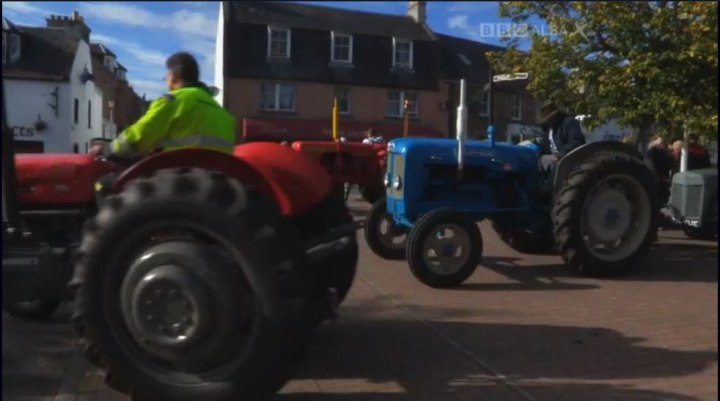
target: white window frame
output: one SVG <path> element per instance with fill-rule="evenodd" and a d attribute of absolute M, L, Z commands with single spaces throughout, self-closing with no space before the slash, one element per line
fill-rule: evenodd
<path fill-rule="evenodd" d="M 401 38 L 393 37 L 393 53 L 392 57 L 393 61 L 393 68 L 413 69 L 414 48 L 413 41 Z M 400 43 L 409 43 L 409 65 L 398 65 L 397 58 L 397 45 Z"/>
<path fill-rule="evenodd" d="M 406 98 L 406 94 L 413 94 L 415 98 L 415 102 L 409 111 L 409 117 L 413 118 L 417 118 L 419 114 L 418 107 L 419 92 L 408 92 L 400 90 L 389 90 L 386 97 L 386 102 L 390 101 L 389 100 L 389 94 L 393 92 L 397 92 L 400 94 L 399 99 L 399 114 L 395 115 L 387 113 L 387 102 L 386 105 L 385 112 L 387 117 L 401 118 L 404 117 L 404 105 Z"/>
<path fill-rule="evenodd" d="M 291 29 L 282 27 L 272 26 L 268 25 L 267 30 L 268 33 L 267 38 L 267 58 L 291 58 Z M 285 56 L 277 55 L 273 55 L 271 51 L 272 49 L 272 31 L 281 31 L 286 33 L 287 37 L 285 51 Z"/>
<path fill-rule="evenodd" d="M 513 94 L 511 109 L 511 119 L 517 121 L 521 120 L 522 118 L 522 98 L 520 94 Z"/>
<path fill-rule="evenodd" d="M 346 111 L 338 110 L 338 113 L 342 115 L 348 115 L 352 113 L 350 113 L 351 107 L 351 88 L 349 87 L 336 87 L 335 89 L 334 96 L 340 99 L 337 95 L 339 90 L 347 90 L 347 109 Z M 338 105 L 340 103 L 338 100 Z"/>
<path fill-rule="evenodd" d="M 331 62 L 335 63 L 352 64 L 353 62 L 353 36 L 349 34 L 340 33 L 340 32 L 331 31 Z M 348 56 L 348 60 L 336 59 L 335 54 L 335 38 L 349 38 L 349 43 Z"/>
<path fill-rule="evenodd" d="M 263 82 L 261 85 L 261 108 L 263 111 L 278 112 L 295 112 L 296 107 L 297 95 L 297 89 L 295 85 L 289 83 L 277 82 Z M 293 88 L 293 97 L 292 108 L 288 109 L 280 109 L 280 90 L 281 86 L 287 86 Z M 265 108 L 263 104 L 263 92 L 263 85 L 273 85 L 274 91 L 274 100 L 272 108 Z"/>

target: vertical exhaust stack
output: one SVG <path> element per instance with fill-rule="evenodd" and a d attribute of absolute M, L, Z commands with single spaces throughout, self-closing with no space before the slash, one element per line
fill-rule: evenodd
<path fill-rule="evenodd" d="M 463 174 L 463 158 L 464 142 L 467 136 L 467 118 L 466 95 L 466 80 L 461 78 L 460 85 L 460 101 L 457 109 L 456 128 L 456 136 L 458 143 L 458 179 L 462 180 Z"/>

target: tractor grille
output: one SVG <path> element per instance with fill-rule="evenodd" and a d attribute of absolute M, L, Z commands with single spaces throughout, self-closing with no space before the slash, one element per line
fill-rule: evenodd
<path fill-rule="evenodd" d="M 405 165 L 405 159 L 403 154 L 392 153 L 391 156 L 391 162 L 389 166 L 391 172 L 390 181 L 388 189 L 388 196 L 397 197 L 399 198 L 403 196 L 405 183 L 404 169 Z M 401 179 L 401 186 L 399 190 L 393 187 L 393 182 L 399 175 Z"/>
<path fill-rule="evenodd" d="M 674 184 L 672 190 L 672 203 L 686 219 L 701 219 L 703 201 L 702 203 L 703 187 L 699 185 L 686 185 Z"/>

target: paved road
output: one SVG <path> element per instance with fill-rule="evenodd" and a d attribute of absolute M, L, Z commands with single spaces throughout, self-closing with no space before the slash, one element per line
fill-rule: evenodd
<path fill-rule="evenodd" d="M 518 255 L 499 241 L 488 226 L 482 225 L 485 242 L 485 258 L 475 275 L 460 289 L 436 290 L 425 287 L 412 277 L 404 262 L 386 262 L 372 255 L 362 240 L 360 273 L 337 323 L 323 325 L 317 332 L 305 364 L 277 398 L 281 401 L 452 401 L 456 400 L 511 401 L 543 400 L 552 401 L 709 401 L 718 399 L 717 378 L 717 243 L 690 241 L 677 232 L 664 232 L 643 268 L 624 278 L 611 280 L 580 279 L 563 267 L 559 258 Z M 77 397 L 67 393 L 67 400 L 121 401 L 126 399 L 106 389 L 96 372 L 89 370 L 77 390 Z M 9 348 L 31 345 L 27 330 L 40 330 L 39 325 L 11 335 Z M 39 382 L 37 392 L 49 392 L 56 381 L 46 378 Z M 3 386 L 21 387 L 6 379 L 6 367 L 3 354 Z M 54 344 L 66 342 L 59 333 L 44 341 Z M 24 374 L 19 370 L 7 378 L 18 381 Z M 21 400 L 17 395 L 7 397 L 3 392 L 3 400 Z M 6 332 L 3 328 L 3 353 L 6 349 Z"/>

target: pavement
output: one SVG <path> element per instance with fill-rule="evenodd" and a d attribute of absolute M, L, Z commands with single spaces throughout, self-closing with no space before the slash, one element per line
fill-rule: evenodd
<path fill-rule="evenodd" d="M 718 335 L 717 243 L 688 240 L 678 231 L 661 231 L 659 242 L 639 269 L 626 277 L 600 280 L 576 277 L 556 256 L 531 256 L 518 254 L 499 241 L 488 224 L 482 224 L 485 254 L 476 274 L 460 288 L 445 290 L 427 288 L 412 277 L 405 262 L 388 262 L 375 257 L 361 240 L 360 270 L 347 301 L 341 306 L 341 319 L 318 328 L 304 364 L 276 398 L 280 401 L 480 401 L 713 401 L 718 399 L 717 351 Z M 90 368 L 76 348 L 76 338 L 61 315 L 52 323 L 28 323 L 3 316 L 3 401 L 125 401 L 129 399 L 104 387 L 99 371 Z M 355 199 L 349 204 L 359 216 L 366 207 Z"/>

